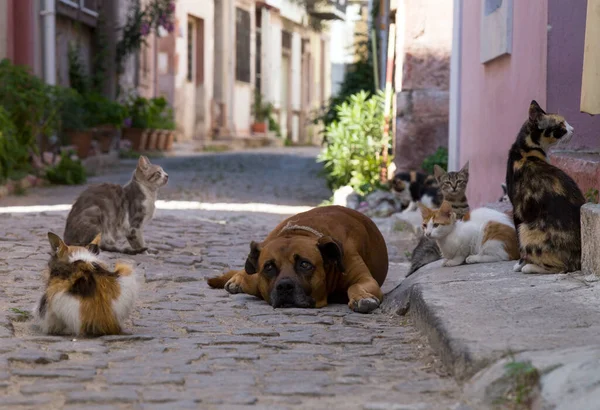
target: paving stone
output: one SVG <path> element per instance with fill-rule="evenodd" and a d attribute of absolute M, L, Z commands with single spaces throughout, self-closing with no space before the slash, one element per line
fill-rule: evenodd
<path fill-rule="evenodd" d="M 20 392 L 27 395 L 45 393 L 52 393 L 70 391 L 77 391 L 84 390 L 84 386 L 80 383 L 76 382 L 64 382 L 62 383 L 59 382 L 55 383 L 35 383 L 22 385 L 20 388 Z"/>
<path fill-rule="evenodd" d="M 7 355 L 6 358 L 11 362 L 18 362 L 34 364 L 46 364 L 60 361 L 64 360 L 68 360 L 69 356 L 65 353 L 53 352 L 49 352 L 29 350 L 20 350 L 20 351 Z"/>
<path fill-rule="evenodd" d="M 115 389 L 117 388 L 100 391 L 92 391 L 88 390 L 71 392 L 66 395 L 66 403 L 95 403 L 99 404 L 110 403 L 130 403 L 138 401 L 138 395 L 136 391 L 131 389 Z"/>
<path fill-rule="evenodd" d="M 67 371 L 59 369 L 49 369 L 41 368 L 39 369 L 12 369 L 11 371 L 12 375 L 16 376 L 38 378 L 64 378 L 75 379 L 79 381 L 88 381 L 93 379 L 96 375 L 96 369 L 88 370 L 73 370 Z"/>

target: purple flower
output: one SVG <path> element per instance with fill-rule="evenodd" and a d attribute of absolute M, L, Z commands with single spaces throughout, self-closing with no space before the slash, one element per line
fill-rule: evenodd
<path fill-rule="evenodd" d="M 150 27 L 148 23 L 144 22 L 145 23 L 142 23 L 140 31 L 141 35 L 144 36 L 148 35 L 150 32 Z"/>
<path fill-rule="evenodd" d="M 171 14 L 172 13 L 175 11 L 175 7 L 176 7 L 174 2 L 171 2 L 168 6 L 168 10 Z"/>
<path fill-rule="evenodd" d="M 166 30 L 170 33 L 174 31 L 174 24 L 172 22 L 168 22 L 165 28 L 166 28 Z"/>
<path fill-rule="evenodd" d="M 124 127 L 128 127 L 127 128 L 132 126 L 132 119 L 130 118 L 126 118 L 123 123 Z"/>

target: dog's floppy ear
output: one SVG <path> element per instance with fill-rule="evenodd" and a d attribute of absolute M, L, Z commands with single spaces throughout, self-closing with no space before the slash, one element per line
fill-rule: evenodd
<path fill-rule="evenodd" d="M 343 247 L 341 243 L 332 238 L 328 236 L 324 236 L 319 239 L 317 243 L 317 247 L 318 247 L 326 267 L 332 265 L 336 266 L 339 271 L 343 273 L 345 269 L 343 265 Z"/>
<path fill-rule="evenodd" d="M 253 240 L 250 245 L 250 252 L 246 260 L 245 265 L 245 270 L 247 274 L 254 274 L 258 272 L 258 261 L 260 253 L 260 247 L 258 243 Z"/>

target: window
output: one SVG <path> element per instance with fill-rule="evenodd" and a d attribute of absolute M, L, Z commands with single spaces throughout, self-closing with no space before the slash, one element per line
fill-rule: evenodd
<path fill-rule="evenodd" d="M 99 0 L 60 0 L 60 2 L 74 8 L 79 9 L 84 12 L 94 17 L 98 17 L 99 4 Z"/>
<path fill-rule="evenodd" d="M 250 56 L 251 41 L 250 36 L 250 13 L 247 11 L 236 7 L 236 80 L 243 82 L 250 83 L 250 69 L 251 65 Z"/>
<path fill-rule="evenodd" d="M 194 36 L 195 29 L 194 27 L 193 20 L 189 18 L 187 26 L 187 81 L 191 82 L 193 78 L 194 52 L 194 45 L 195 41 Z"/>
<path fill-rule="evenodd" d="M 204 84 L 204 20 L 190 16 L 188 19 L 187 32 L 187 81 L 191 82 L 195 81 L 196 85 Z"/>
<path fill-rule="evenodd" d="M 261 60 L 262 46 L 261 39 L 262 33 L 261 20 L 261 9 L 257 7 L 256 12 L 256 54 L 255 61 L 256 59 L 255 66 L 255 86 L 257 90 L 261 91 Z"/>

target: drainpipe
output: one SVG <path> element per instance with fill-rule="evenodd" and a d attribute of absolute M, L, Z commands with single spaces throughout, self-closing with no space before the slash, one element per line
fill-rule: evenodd
<path fill-rule="evenodd" d="M 382 18 L 380 22 L 380 82 L 379 80 L 381 90 L 385 89 L 386 70 L 387 62 L 387 49 L 389 30 L 389 10 L 390 4 L 389 0 L 381 0 L 379 4 L 383 7 L 383 11 L 380 9 L 380 15 Z"/>
<path fill-rule="evenodd" d="M 52 85 L 56 85 L 56 37 L 55 4 L 55 0 L 44 0 L 44 10 L 40 13 L 43 18 L 44 30 L 44 78 L 47 84 Z"/>
<path fill-rule="evenodd" d="M 456 171 L 460 169 L 460 121 L 461 65 L 461 57 L 462 49 L 461 45 L 462 33 L 462 0 L 454 0 L 453 21 L 453 33 L 450 72 L 449 132 L 448 147 L 448 171 Z"/>

